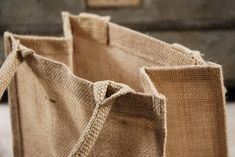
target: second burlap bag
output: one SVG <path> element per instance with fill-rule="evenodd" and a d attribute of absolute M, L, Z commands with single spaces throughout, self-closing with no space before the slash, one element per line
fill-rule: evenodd
<path fill-rule="evenodd" d="M 10 33 L 5 33 L 4 38 L 8 57 L 0 71 L 1 91 L 2 93 L 10 81 L 9 91 L 14 141 L 14 155 L 19 157 L 38 156 L 36 157 L 53 156 L 131 156 L 140 157 L 145 156 L 194 157 L 220 157 L 227 156 L 227 150 L 223 82 L 221 66 L 204 61 L 201 57 L 199 52 L 190 50 L 178 44 L 171 45 L 109 22 L 109 18 L 84 13 L 76 16 L 63 12 L 64 37 L 47 37 L 15 35 Z"/>

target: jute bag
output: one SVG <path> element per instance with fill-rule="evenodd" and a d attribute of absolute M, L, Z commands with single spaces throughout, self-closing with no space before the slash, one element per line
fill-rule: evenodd
<path fill-rule="evenodd" d="M 30 156 L 43 157 L 53 156 L 57 157 L 70 156 L 127 156 L 140 157 L 144 156 L 195 157 L 222 157 L 227 156 L 226 127 L 225 118 L 223 80 L 221 66 L 216 64 L 204 61 L 201 57 L 199 52 L 190 50 L 178 44 L 169 44 L 109 22 L 109 17 L 104 17 L 83 13 L 77 16 L 64 12 L 62 15 L 63 19 L 64 37 L 51 37 L 25 36 L 8 33 L 4 34 L 6 52 L 8 56 L 0 71 L 0 87 L 1 95 L 9 83 L 9 90 L 14 146 L 14 155 L 18 157 L 26 157 Z"/>

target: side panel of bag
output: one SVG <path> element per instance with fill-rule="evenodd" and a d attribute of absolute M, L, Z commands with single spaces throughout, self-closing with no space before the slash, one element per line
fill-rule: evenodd
<path fill-rule="evenodd" d="M 167 138 L 166 155 L 170 157 L 174 156 L 187 157 L 199 156 L 214 157 L 227 157 L 226 123 L 225 118 L 225 97 L 221 65 L 210 63 L 206 66 L 188 66 L 176 67 L 148 68 L 142 69 L 142 76 L 149 76 L 147 77 L 143 77 L 146 83 L 146 78 L 148 83 L 154 87 L 156 91 L 166 96 L 167 116 Z"/>

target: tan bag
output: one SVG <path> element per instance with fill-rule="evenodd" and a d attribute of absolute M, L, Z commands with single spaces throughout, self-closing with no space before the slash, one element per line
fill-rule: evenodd
<path fill-rule="evenodd" d="M 6 52 L 8 56 L 0 71 L 0 87 L 1 95 L 10 82 L 9 91 L 14 142 L 14 155 L 18 157 L 34 157 L 95 156 L 127 156 L 140 157 L 146 156 L 195 157 L 227 157 L 226 127 L 225 120 L 223 80 L 221 66 L 206 62 L 202 59 L 199 52 L 190 50 L 177 44 L 172 45 L 109 22 L 109 18 L 84 13 L 76 16 L 63 12 L 64 37 L 46 37 L 14 35 L 10 33 L 4 33 Z"/>

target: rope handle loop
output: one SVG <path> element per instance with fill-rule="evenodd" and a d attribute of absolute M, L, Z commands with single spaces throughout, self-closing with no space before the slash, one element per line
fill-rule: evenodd
<path fill-rule="evenodd" d="M 111 108 L 113 104 L 113 100 L 119 96 L 124 95 L 133 91 L 133 90 L 128 87 L 128 86 L 110 81 L 100 81 L 95 83 L 93 89 L 96 105 L 91 117 L 86 127 L 79 138 L 78 142 L 75 145 L 70 153 L 68 157 L 87 157 L 95 144 L 96 141 L 104 125 L 111 110 Z"/>
<path fill-rule="evenodd" d="M 23 62 L 24 58 L 32 54 L 33 52 L 32 50 L 27 48 L 20 44 L 20 41 L 15 39 L 12 34 L 10 34 L 10 38 L 12 46 L 12 50 L 9 55 L 8 55 L 1 68 L 0 69 L 0 99 L 1 99 L 4 92 L 9 84 L 11 80 L 15 74 L 20 64 Z"/>

